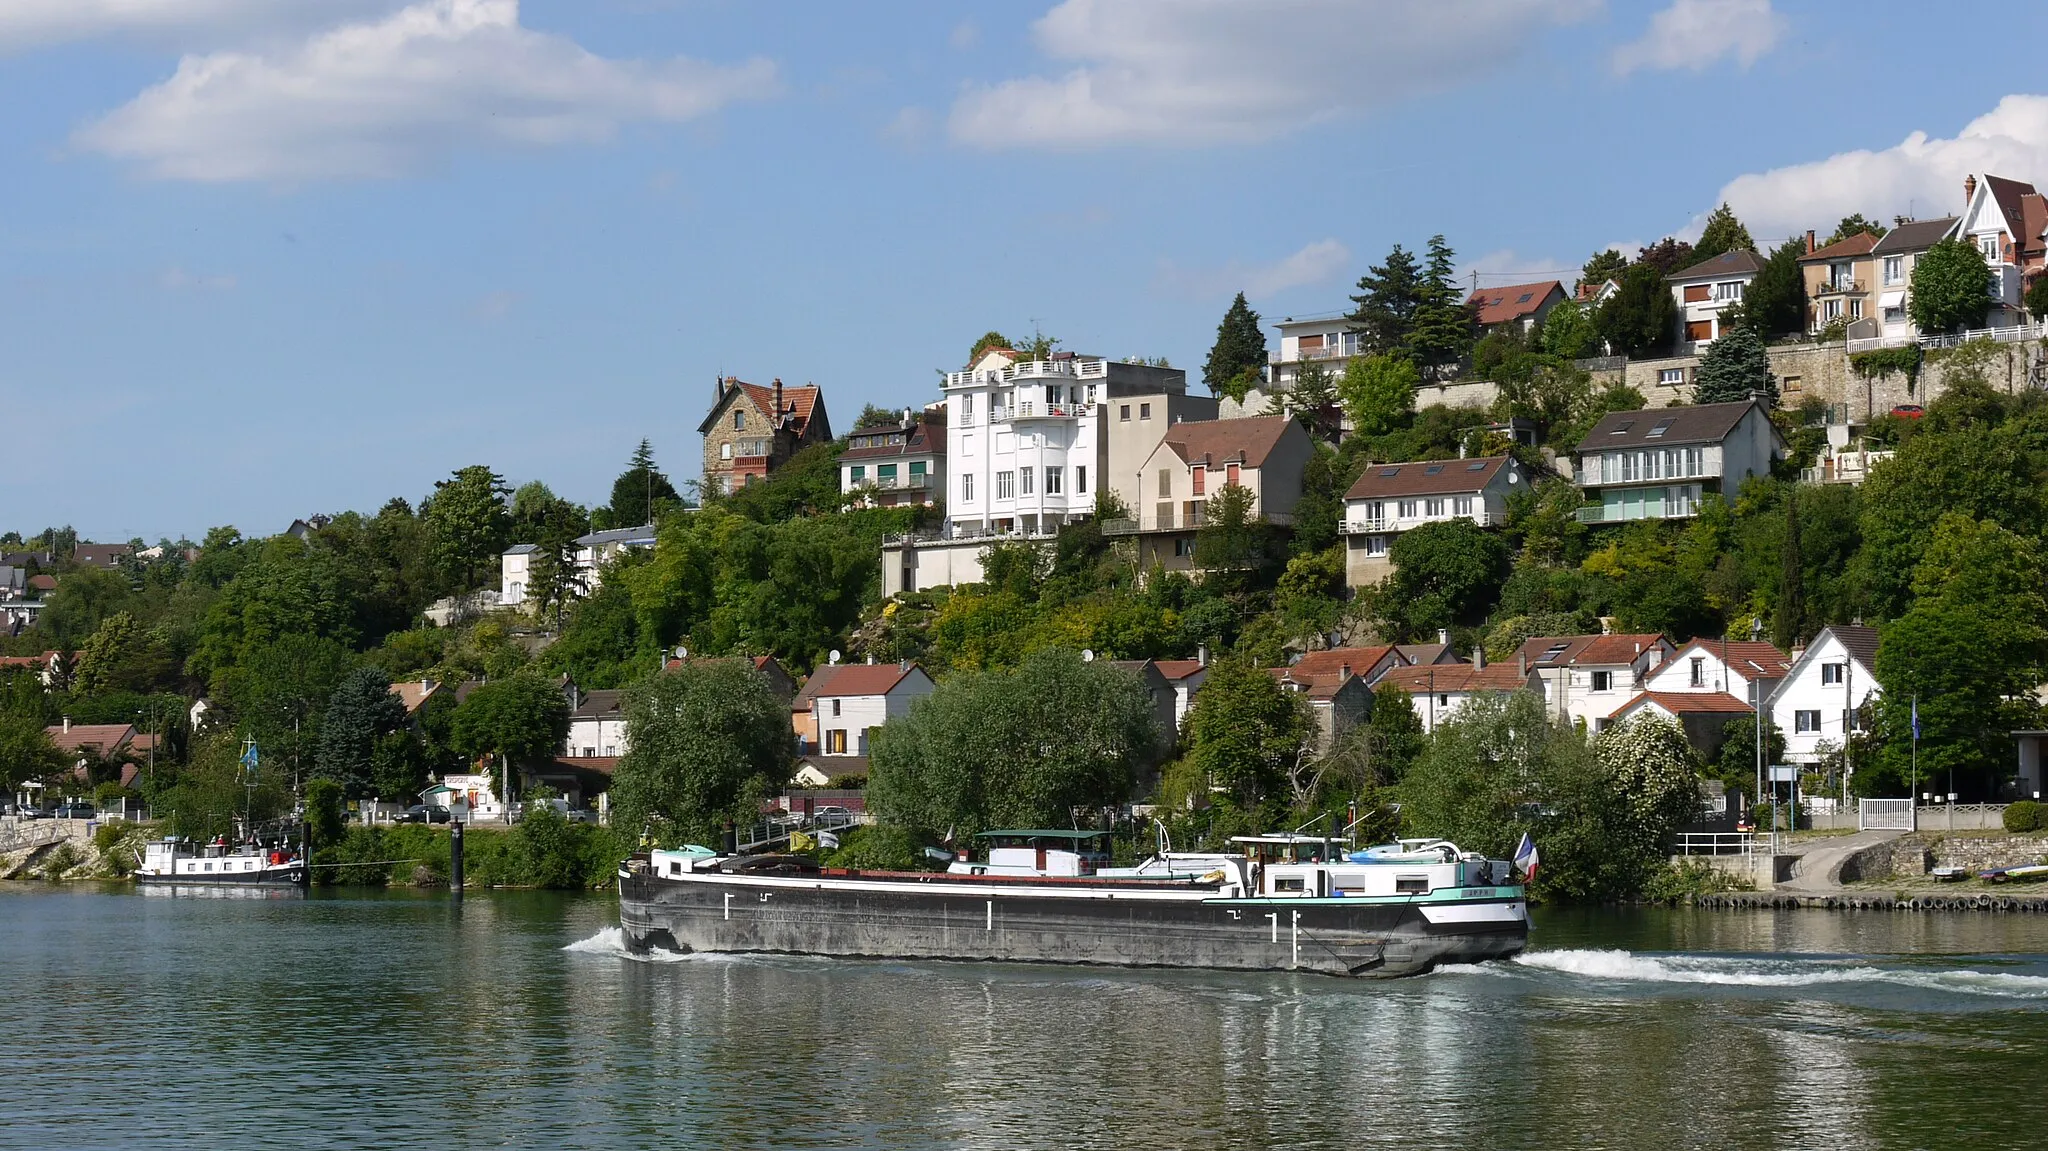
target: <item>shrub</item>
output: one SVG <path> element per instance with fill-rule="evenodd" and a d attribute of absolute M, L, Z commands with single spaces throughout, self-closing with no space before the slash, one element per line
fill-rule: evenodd
<path fill-rule="evenodd" d="M 2003 814 L 2003 826 L 2007 832 L 2026 832 L 2042 829 L 2044 810 L 2040 803 L 2032 800 L 2019 800 L 2008 805 Z"/>
<path fill-rule="evenodd" d="M 1703 860 L 1686 859 L 1667 863 L 1654 873 L 1644 885 L 1643 899 L 1655 903 L 1683 903 L 1697 896 L 1752 889 L 1752 884 Z"/>

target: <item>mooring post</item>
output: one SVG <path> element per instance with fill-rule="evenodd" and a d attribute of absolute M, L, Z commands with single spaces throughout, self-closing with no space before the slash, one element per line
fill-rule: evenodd
<path fill-rule="evenodd" d="M 462 821 L 456 820 L 451 823 L 451 866 L 450 875 L 452 898 L 459 903 L 463 898 L 463 891 L 465 879 L 464 858 L 464 826 Z"/>

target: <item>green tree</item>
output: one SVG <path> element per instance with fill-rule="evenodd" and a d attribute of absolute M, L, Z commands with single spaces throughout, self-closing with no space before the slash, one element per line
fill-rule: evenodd
<path fill-rule="evenodd" d="M 1865 217 L 1860 213 L 1855 213 L 1842 219 L 1825 243 L 1829 245 L 1843 241 L 1859 234 L 1868 234 L 1880 240 L 1889 232 L 1885 227 Z"/>
<path fill-rule="evenodd" d="M 1802 331 L 1806 323 L 1806 301 L 1804 281 L 1798 262 L 1804 251 L 1804 241 L 1794 239 L 1774 247 L 1746 289 L 1742 306 L 1746 326 L 1755 327 L 1765 338 Z"/>
<path fill-rule="evenodd" d="M 1755 799 L 1758 761 L 1756 753 L 1757 720 L 1753 716 L 1731 719 L 1723 726 L 1723 740 L 1715 767 L 1716 774 L 1726 786 L 1740 788 L 1743 793 Z M 1763 762 L 1767 765 L 1785 763 L 1785 740 L 1782 732 L 1767 714 L 1763 720 L 1765 754 Z"/>
<path fill-rule="evenodd" d="M 681 498 L 666 475 L 657 468 L 649 440 L 642 439 L 630 458 L 626 470 L 614 481 L 605 519 L 607 528 L 622 528 L 654 524 L 664 510 L 681 506 Z"/>
<path fill-rule="evenodd" d="M 450 735 L 454 749 L 473 762 L 491 758 L 510 766 L 552 756 L 567 735 L 570 705 L 557 686 L 535 674 L 527 673 L 482 684 L 455 710 Z M 634 730 L 636 744 L 640 733 Z"/>
<path fill-rule="evenodd" d="M 1085 662 L 1073 650 L 1047 649 L 1030 654 L 1015 671 L 957 672 L 878 732 L 872 745 L 869 799 L 882 823 L 932 837 L 950 830 L 958 838 L 996 827 L 1072 827 L 1093 813 L 1129 798 L 1139 772 L 1154 763 L 1161 741 L 1147 693 L 1135 677 L 1103 661 Z"/>
<path fill-rule="evenodd" d="M 1241 592 L 1270 582 L 1273 567 L 1284 560 L 1285 550 L 1277 545 L 1273 532 L 1255 508 L 1255 495 L 1241 484 L 1227 484 L 1206 500 L 1203 522 L 1195 541 L 1195 563 L 1218 588 L 1227 592 Z"/>
<path fill-rule="evenodd" d="M 1374 354 L 1408 356 L 1417 311 L 1426 301 L 1428 294 L 1422 271 L 1413 255 L 1397 244 L 1392 248 L 1383 265 L 1369 267 L 1368 273 L 1358 281 L 1358 294 L 1351 296 L 1355 308 L 1348 318 L 1363 335 L 1366 350 Z"/>
<path fill-rule="evenodd" d="M 1595 313 L 1595 329 L 1616 353 L 1638 357 L 1660 353 L 1669 347 L 1676 333 L 1677 311 L 1670 290 L 1664 282 L 1665 273 L 1656 264 L 1638 262 L 1623 274 L 1617 291 Z"/>
<path fill-rule="evenodd" d="M 1735 402 L 1749 399 L 1754 394 L 1760 394 L 1767 407 L 1776 405 L 1778 393 L 1775 377 L 1771 374 L 1768 356 L 1762 340 L 1755 328 L 1748 324 L 1739 324 L 1725 331 L 1709 346 L 1698 367 L 1693 399 L 1696 404 Z"/>
<path fill-rule="evenodd" d="M 1622 817 L 1614 822 L 1612 848 L 1635 862 L 1642 883 L 1669 854 L 1676 832 L 1699 817 L 1701 801 L 1698 757 L 1678 724 L 1646 713 L 1609 726 L 1593 740 L 1594 759 L 1623 806 Z"/>
<path fill-rule="evenodd" d="M 1497 599 L 1511 568 L 1511 549 L 1499 533 L 1482 528 L 1468 519 L 1460 518 L 1425 524 L 1396 536 L 1388 552 L 1395 571 L 1374 596 L 1375 611 L 1410 634 L 1426 634 L 1444 626 L 1478 623 Z"/>
<path fill-rule="evenodd" d="M 23 782 L 47 779 L 63 773 L 72 763 L 50 738 L 40 717 L 12 713 L 0 712 L 0 785 L 10 793 Z"/>
<path fill-rule="evenodd" d="M 976 340 L 972 345 L 966 363 L 971 365 L 979 361 L 985 352 L 991 348 L 1010 349 L 1014 346 L 1010 340 L 998 332 L 991 330 Z"/>
<path fill-rule="evenodd" d="M 318 777 L 338 782 L 349 799 L 389 794 L 379 787 L 374 763 L 383 738 L 402 729 L 408 717 L 403 701 L 391 691 L 391 681 L 381 669 L 367 666 L 352 670 L 337 684 L 329 699 L 319 737 L 315 771 Z"/>
<path fill-rule="evenodd" d="M 449 480 L 439 481 L 423 512 L 435 568 L 440 576 L 443 590 L 459 594 L 482 588 L 496 572 L 499 557 L 507 545 L 510 523 L 506 500 L 509 490 L 499 476 L 483 465 L 476 465 L 458 469 Z"/>
<path fill-rule="evenodd" d="M 2048 317 L 2048 275 L 2037 276 L 2028 283 L 2023 299 L 2026 310 L 2037 322 Z"/>
<path fill-rule="evenodd" d="M 1431 236 L 1422 275 L 1420 298 L 1413 312 L 1413 323 L 1407 341 L 1410 356 L 1421 368 L 1434 372 L 1453 365 L 1472 348 L 1477 319 L 1476 306 L 1469 305 L 1455 282 L 1455 256 L 1442 235 Z"/>
<path fill-rule="evenodd" d="M 1369 726 L 1375 771 L 1383 781 L 1398 784 L 1423 750 L 1426 740 L 1421 721 L 1409 693 L 1388 682 L 1375 690 Z"/>
<path fill-rule="evenodd" d="M 1802 638 L 1802 627 L 1805 617 L 1804 586 L 1805 568 L 1801 550 L 1800 529 L 1798 513 L 1799 489 L 1795 488 L 1787 492 L 1785 500 L 1784 528 L 1780 552 L 1780 573 L 1778 594 L 1773 615 L 1773 642 L 1782 650 L 1790 650 Z"/>
<path fill-rule="evenodd" d="M 1241 403 L 1248 392 L 1259 384 L 1268 359 L 1267 343 L 1261 327 L 1259 314 L 1249 308 L 1245 295 L 1239 291 L 1219 325 L 1215 341 L 1204 364 L 1203 381 L 1213 395 L 1226 396 Z"/>
<path fill-rule="evenodd" d="M 790 779 L 794 740 L 785 703 L 774 695 L 765 677 L 743 660 L 692 660 L 675 669 L 635 683 L 626 689 L 623 711 L 633 740 L 616 768 L 612 793 L 615 826 L 634 834 L 651 825 L 664 844 L 692 839 L 713 843 L 721 824 L 750 825 L 758 818 L 760 800 Z"/>
<path fill-rule="evenodd" d="M 1324 445 L 1316 444 L 1304 466 L 1301 499 L 1295 508 L 1292 547 L 1297 555 L 1318 553 L 1342 542 L 1340 531 L 1344 509 L 1344 486 L 1338 466 L 1337 454 Z"/>
<path fill-rule="evenodd" d="M 857 431 L 869 428 L 891 427 L 900 424 L 902 417 L 902 411 L 881 407 L 871 403 L 866 403 L 853 425 L 853 430 Z"/>
<path fill-rule="evenodd" d="M 1991 303 L 1987 287 L 1991 275 L 1983 256 L 1973 244 L 1961 239 L 1938 240 L 1917 261 L 1912 269 L 1907 307 L 1911 319 L 1925 333 L 1951 332 L 1982 325 Z"/>
<path fill-rule="evenodd" d="M 1582 267 L 1578 282 L 1582 286 L 1589 286 L 1596 289 L 1610 280 L 1617 279 L 1628 266 L 1628 260 L 1617 250 L 1611 248 L 1595 253 Z"/>
<path fill-rule="evenodd" d="M 1661 278 L 1698 263 L 1703 257 L 1698 256 L 1692 244 L 1666 236 L 1656 244 L 1639 249 L 1635 265 L 1646 265 L 1656 271 Z"/>
<path fill-rule="evenodd" d="M 1369 436 L 1382 435 L 1404 425 L 1410 419 L 1420 378 L 1414 364 L 1404 357 L 1390 354 L 1376 354 L 1351 358 L 1337 384 L 1337 393 L 1355 434 Z"/>
<path fill-rule="evenodd" d="M 1728 252 L 1742 250 L 1753 251 L 1756 247 L 1746 228 L 1724 202 L 1708 216 L 1699 240 L 1693 247 L 1691 258 L 1694 264 Z"/>
<path fill-rule="evenodd" d="M 1161 798 L 1177 808 L 1214 802 L 1238 812 L 1248 827 L 1271 823 L 1292 807 L 1291 778 L 1313 754 L 1314 724 L 1301 697 L 1284 689 L 1273 676 L 1241 659 L 1227 659 L 1214 663 L 1185 720 L 1188 750 L 1180 769 L 1169 776 L 1170 793 Z"/>
<path fill-rule="evenodd" d="M 128 580 L 118 572 L 97 568 L 80 568 L 65 573 L 58 579 L 56 588 L 48 594 L 36 628 L 47 644 L 59 650 L 72 650 L 85 643 L 104 622 L 129 606 L 133 594 Z"/>
<path fill-rule="evenodd" d="M 1323 363 L 1307 362 L 1300 365 L 1292 385 L 1286 395 L 1275 395 L 1274 402 L 1282 405 L 1284 414 L 1291 414 L 1314 438 L 1334 442 L 1340 435 L 1339 420 L 1333 419 L 1330 410 L 1339 406 L 1336 377 Z"/>
<path fill-rule="evenodd" d="M 1542 330 L 1542 344 L 1544 352 L 1566 359 L 1576 359 L 1596 354 L 1600 338 L 1588 309 L 1575 301 L 1568 300 L 1555 305 L 1547 315 Z"/>
<path fill-rule="evenodd" d="M 2048 503 L 2043 500 L 2042 464 L 2030 441 L 2012 426 L 1966 423 L 1952 431 L 1939 427 L 1926 428 L 1902 442 L 1893 459 L 1875 470 L 1863 489 L 1859 520 L 1863 545 L 1858 557 L 1872 610 L 1878 617 L 1896 617 L 1909 607 L 1912 575 L 1930 547 L 1937 522 L 1945 513 L 1962 513 L 1980 521 L 1996 522 L 2018 535 L 2039 539 L 2048 523 Z M 1927 424 L 1946 419 L 1950 394 L 1930 405 Z"/>
<path fill-rule="evenodd" d="M 152 659 L 149 639 L 129 612 L 118 612 L 104 620 L 79 651 L 72 689 L 80 695 L 90 696 L 113 690 L 128 691 L 148 690 L 168 667 L 168 661 L 160 657 Z"/>

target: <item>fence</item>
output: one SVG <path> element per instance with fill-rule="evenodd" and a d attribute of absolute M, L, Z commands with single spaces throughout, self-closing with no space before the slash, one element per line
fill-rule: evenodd
<path fill-rule="evenodd" d="M 1775 833 L 1728 832 L 1724 833 L 1680 833 L 1673 847 L 1673 854 L 1681 856 L 1769 856 L 1777 854 L 1777 838 Z"/>
<path fill-rule="evenodd" d="M 1914 804 L 1911 799 L 1866 799 L 1859 800 L 1857 830 L 1893 830 L 1912 831 L 1915 825 Z"/>

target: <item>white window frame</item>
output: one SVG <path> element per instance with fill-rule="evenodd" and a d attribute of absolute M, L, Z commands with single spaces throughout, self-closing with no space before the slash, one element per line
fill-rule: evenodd
<path fill-rule="evenodd" d="M 1742 301 L 1744 285 L 1743 281 L 1725 281 L 1714 284 L 1714 298 L 1718 303 L 1737 302 Z"/>
<path fill-rule="evenodd" d="M 1883 283 L 1888 286 L 1904 282 L 1904 256 L 1885 256 L 1883 260 L 1883 271 L 1882 275 Z"/>
<path fill-rule="evenodd" d="M 1018 469 L 1017 473 L 1020 480 L 1020 496 L 1030 496 L 1034 494 L 1034 478 L 1035 470 L 1027 466 Z"/>
<path fill-rule="evenodd" d="M 974 502 L 974 473 L 967 473 L 962 475 L 962 504 L 970 504 Z"/>
<path fill-rule="evenodd" d="M 1086 494 L 1088 490 L 1087 483 L 1087 469 L 1085 465 L 1076 465 L 1076 494 Z"/>
<path fill-rule="evenodd" d="M 1383 534 L 1374 534 L 1366 536 L 1365 552 L 1368 557 L 1384 557 L 1388 551 L 1388 537 Z"/>
<path fill-rule="evenodd" d="M 1795 709 L 1794 716 L 1794 734 L 1803 735 L 1809 735 L 1820 734 L 1820 709 Z"/>
<path fill-rule="evenodd" d="M 995 496 L 996 500 L 1015 499 L 1015 481 L 1014 472 L 1007 470 L 995 472 Z"/>
<path fill-rule="evenodd" d="M 1466 495 L 1455 497 L 1453 504 L 1454 514 L 1461 517 L 1468 517 L 1474 514 L 1474 500 L 1472 496 Z"/>
<path fill-rule="evenodd" d="M 1063 469 L 1056 466 L 1046 466 L 1044 478 L 1045 483 L 1044 490 L 1047 495 L 1062 495 L 1062 475 Z"/>
<path fill-rule="evenodd" d="M 1658 381 L 1660 386 L 1677 387 L 1684 385 L 1685 371 L 1682 367 L 1660 369 Z"/>
<path fill-rule="evenodd" d="M 1847 664 L 1843 663 L 1825 663 L 1821 665 L 1821 682 L 1823 686 L 1834 686 L 1843 684 L 1846 680 Z"/>

